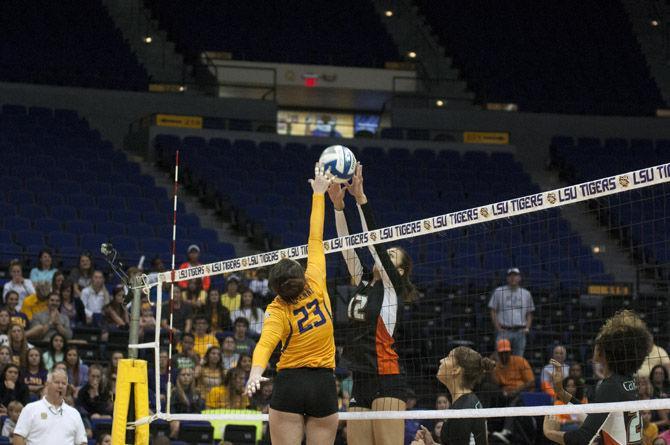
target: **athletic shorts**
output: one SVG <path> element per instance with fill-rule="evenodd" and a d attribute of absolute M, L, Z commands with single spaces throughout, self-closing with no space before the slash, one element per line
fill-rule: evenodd
<path fill-rule="evenodd" d="M 349 406 L 363 408 L 371 409 L 373 400 L 380 398 L 395 398 L 406 402 L 407 398 L 407 388 L 405 376 L 400 374 L 392 375 L 380 375 L 356 372 L 354 371 L 352 376 L 353 380 L 353 386 Z"/>
<path fill-rule="evenodd" d="M 338 402 L 335 376 L 332 369 L 320 368 L 294 368 L 280 370 L 274 379 L 272 396 L 270 403 L 271 408 L 278 411 L 293 413 L 314 417 L 325 417 L 338 412 Z"/>

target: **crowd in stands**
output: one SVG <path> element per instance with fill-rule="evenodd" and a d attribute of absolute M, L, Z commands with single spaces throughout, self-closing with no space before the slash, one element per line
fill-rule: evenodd
<path fill-rule="evenodd" d="M 104 350 L 111 333 L 128 330 L 131 319 L 123 285 L 109 286 L 103 271 L 97 269 L 90 254 L 82 253 L 77 266 L 66 274 L 54 267 L 50 252 L 44 249 L 39 255 L 37 266 L 27 274 L 19 260 L 10 262 L 0 310 L 0 415 L 4 416 L 3 434 L 10 434 L 22 407 L 40 397 L 48 372 L 59 367 L 68 372 L 69 382 L 66 400 L 81 411 L 89 434 L 93 435 L 92 420 L 111 418 L 117 365 L 124 353 Z M 263 325 L 264 307 L 273 296 L 268 286 L 267 271 L 261 269 L 226 277 L 224 287 L 219 290 L 218 281 L 196 279 L 176 283 L 172 291 L 172 326 L 175 349 L 170 363 L 165 349 L 160 354 L 160 386 L 156 389 L 153 369 L 149 370 L 150 404 L 158 397 L 165 403 L 168 378 L 172 379 L 171 407 L 172 413 L 201 413 L 219 409 L 249 409 L 267 413 L 273 385 L 267 381 L 251 399 L 243 392 L 251 367 L 251 357 Z M 508 270 L 507 283 L 493 291 L 488 305 L 497 333 L 493 356 L 497 366 L 475 390 L 485 407 L 504 407 L 537 404 L 563 403 L 555 399 L 552 378 L 555 363 L 559 363 L 565 378 L 562 386 L 578 399 L 587 402 L 601 376 L 596 365 L 569 360 L 569 348 L 560 344 L 547 345 L 552 361 L 538 373 L 526 358 L 525 338 L 532 329 L 534 306 L 532 294 L 521 285 L 521 271 L 513 268 Z M 640 399 L 665 398 L 670 394 L 670 359 L 664 349 L 655 345 L 650 357 L 638 374 Z M 499 442 L 512 443 L 532 437 L 537 431 L 535 426 L 513 418 L 489 421 L 489 430 Z M 99 326 L 103 361 L 83 360 L 80 354 L 81 340 L 74 335 L 77 328 Z M 152 335 L 157 326 L 168 332 L 170 301 L 163 301 L 163 316 L 159 323 L 155 317 L 155 306 L 145 295 L 141 307 L 140 335 Z M 667 410 L 644 412 L 644 435 L 652 440 L 670 435 L 670 417 Z M 347 410 L 352 384 L 346 362 L 338 354 L 337 383 L 341 410 Z M 426 406 L 425 396 L 418 397 L 410 395 L 406 409 L 444 409 L 449 406 L 449 396 L 438 394 L 434 406 Z M 410 444 L 421 424 L 427 425 L 438 438 L 441 423 L 407 420 L 405 441 Z M 198 246 L 190 245 L 182 268 L 200 264 Z M 560 415 L 561 428 L 568 431 L 580 425 L 578 416 Z M 174 439 L 179 437 L 179 422 L 171 422 L 169 436 Z M 344 444 L 343 422 L 338 440 Z M 517 297 L 517 304 L 507 307 Z M 592 376 L 584 375 L 587 368 Z"/>

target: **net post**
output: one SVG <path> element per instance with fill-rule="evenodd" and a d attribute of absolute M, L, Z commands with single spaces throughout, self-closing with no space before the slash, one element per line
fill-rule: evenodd
<path fill-rule="evenodd" d="M 129 344 L 139 344 L 139 329 L 140 309 L 142 288 L 143 284 L 140 275 L 137 275 L 132 278 L 131 289 L 132 287 L 133 297 L 131 307 L 131 314 L 129 330 Z M 135 348 L 129 348 L 128 353 L 128 357 L 132 359 L 138 359 L 138 350 Z"/>
<path fill-rule="evenodd" d="M 160 388 L 160 339 L 161 329 L 162 307 L 162 288 L 163 282 L 161 277 L 159 274 L 157 278 L 156 295 L 156 322 L 154 342 L 155 342 L 154 357 L 155 380 L 156 388 Z M 161 404 L 160 397 L 156 397 L 155 403 L 156 413 L 161 413 Z M 168 396 L 170 393 L 168 384 L 167 392 Z M 170 374 L 168 371 L 168 381 Z"/>

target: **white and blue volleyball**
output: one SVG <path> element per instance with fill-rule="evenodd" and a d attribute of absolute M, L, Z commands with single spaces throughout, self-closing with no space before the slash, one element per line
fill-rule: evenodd
<path fill-rule="evenodd" d="M 347 183 L 354 175 L 357 163 L 356 159 L 352 151 L 344 145 L 334 145 L 326 148 L 322 153 L 319 159 L 319 163 L 323 165 L 325 170 L 329 170 L 333 176 L 333 181 L 340 183 Z"/>

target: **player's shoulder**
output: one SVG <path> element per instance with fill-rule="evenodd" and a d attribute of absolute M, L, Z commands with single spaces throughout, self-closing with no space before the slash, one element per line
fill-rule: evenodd
<path fill-rule="evenodd" d="M 601 403 L 611 401 L 611 402 L 634 399 L 637 393 L 637 387 L 635 380 L 632 376 L 625 376 L 617 374 L 614 374 L 606 378 L 596 387 L 596 402 Z"/>

